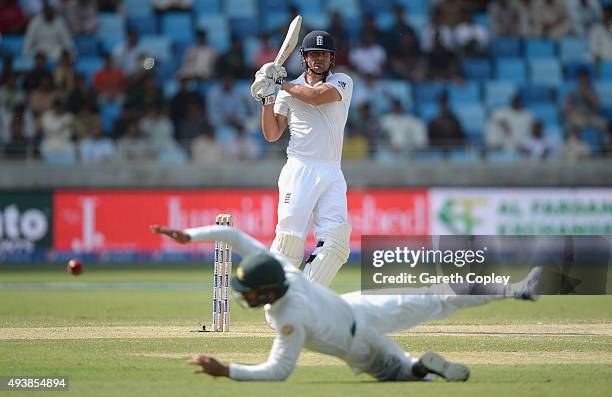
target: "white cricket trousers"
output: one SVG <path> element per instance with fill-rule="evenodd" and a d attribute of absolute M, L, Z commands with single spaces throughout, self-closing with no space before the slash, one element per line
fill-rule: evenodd
<path fill-rule="evenodd" d="M 305 239 L 311 223 L 316 241 L 326 241 L 328 231 L 343 223 L 348 223 L 347 200 L 346 196 L 347 186 L 340 164 L 289 157 L 280 174 L 278 183 L 279 191 L 277 234 L 282 233 L 292 234 Z"/>
<path fill-rule="evenodd" d="M 349 354 L 344 358 L 356 374 L 365 372 L 380 380 L 395 380 L 400 381 L 423 380 L 412 375 L 412 366 L 417 360 L 386 336 L 386 334 L 406 330 L 422 323 L 447 317 L 459 309 L 481 305 L 503 297 L 484 295 L 363 295 L 358 291 L 342 295 L 342 298 L 351 305 L 355 317 L 356 331 Z"/>

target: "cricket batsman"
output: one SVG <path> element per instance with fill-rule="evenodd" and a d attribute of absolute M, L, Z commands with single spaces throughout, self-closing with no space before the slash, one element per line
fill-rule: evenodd
<path fill-rule="evenodd" d="M 293 372 L 300 352 L 305 348 L 340 358 L 350 366 L 355 374 L 366 373 L 381 381 L 409 381 L 430 380 L 435 374 L 449 381 L 466 381 L 469 376 L 469 369 L 461 363 L 450 362 L 430 351 L 419 358 L 414 358 L 385 335 L 389 333 L 405 330 L 427 321 L 444 318 L 459 309 L 481 305 L 495 299 L 510 297 L 528 300 L 537 300 L 536 290 L 541 274 L 541 268 L 534 268 L 524 280 L 512 285 L 505 295 L 362 295 L 359 291 L 339 296 L 326 287 L 308 281 L 300 271 L 275 252 L 269 252 L 263 244 L 235 228 L 226 226 L 206 226 L 182 231 L 158 226 L 151 226 L 153 232 L 167 235 L 181 243 L 196 241 L 226 241 L 244 258 L 237 268 L 231 287 L 239 293 L 250 307 L 264 306 L 274 329 L 277 333 L 267 361 L 259 365 L 223 364 L 212 357 L 201 354 L 193 357 L 191 363 L 201 367 L 201 372 L 216 376 L 224 376 L 236 380 L 283 381 Z"/>
<path fill-rule="evenodd" d="M 349 256 L 349 240 L 351 229 L 348 219 L 346 194 L 347 186 L 340 166 L 345 125 L 347 120 L 353 87 L 352 79 L 344 73 L 332 73 L 336 48 L 330 35 L 324 31 L 312 31 L 304 37 L 301 50 L 305 72 L 292 82 L 283 82 L 287 74 L 283 67 L 274 63 L 265 64 L 256 74 L 255 80 L 251 87 L 251 95 L 262 102 L 262 128 L 265 139 L 270 142 L 278 141 L 288 124 L 290 136 L 287 152 L 288 159 L 279 176 L 278 224 L 271 250 L 298 269 L 302 265 L 304 254 L 304 243 L 311 223 L 317 247 L 306 263 L 304 270 L 307 279 L 328 286 Z M 276 96 L 277 88 L 282 89 Z"/>

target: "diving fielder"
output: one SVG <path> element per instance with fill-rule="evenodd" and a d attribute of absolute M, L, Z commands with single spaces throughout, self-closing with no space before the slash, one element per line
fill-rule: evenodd
<path fill-rule="evenodd" d="M 287 150 L 288 159 L 279 176 L 278 224 L 271 250 L 281 256 L 287 262 L 299 268 L 304 258 L 304 243 L 311 223 L 317 247 L 307 262 L 303 272 L 307 278 L 327 287 L 349 256 L 349 241 L 351 227 L 348 221 L 346 192 L 347 187 L 340 165 L 344 132 L 353 90 L 352 78 L 342 73 L 333 73 L 335 49 L 331 36 L 325 31 L 312 31 L 305 36 L 300 50 L 306 70 L 301 76 L 289 83 L 282 81 L 288 75 L 282 66 L 272 63 L 264 64 L 257 74 L 250 92 L 255 98 L 262 101 L 262 128 L 265 139 L 270 142 L 278 141 L 288 124 L 291 137 Z M 276 88 L 282 89 L 276 96 Z"/>
<path fill-rule="evenodd" d="M 482 305 L 492 300 L 507 297 L 536 300 L 541 268 L 534 268 L 524 280 L 515 284 L 504 295 L 413 295 L 373 296 L 363 295 L 358 291 L 339 296 L 327 288 L 308 281 L 298 269 L 286 261 L 283 256 L 268 251 L 264 245 L 235 228 L 226 226 L 208 226 L 181 231 L 164 227 L 151 226 L 153 232 L 167 235 L 181 243 L 193 241 L 226 241 L 245 259 L 240 263 L 232 280 L 232 288 L 241 294 L 250 307 L 264 306 L 277 334 L 267 361 L 258 365 L 222 364 L 212 357 L 200 354 L 193 357 L 191 363 L 201 367 L 201 372 L 216 376 L 225 376 L 237 380 L 283 381 L 292 373 L 301 350 L 305 348 L 340 358 L 350 366 L 355 374 L 366 373 L 382 381 L 405 381 L 428 380 L 435 374 L 449 381 L 465 381 L 469 376 L 469 369 L 462 364 L 450 362 L 435 353 L 429 352 L 417 359 L 405 352 L 384 334 L 405 330 L 427 321 L 447 317 L 458 309 Z"/>

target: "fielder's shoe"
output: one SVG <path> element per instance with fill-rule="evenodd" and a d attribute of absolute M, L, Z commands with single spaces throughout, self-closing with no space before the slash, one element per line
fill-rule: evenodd
<path fill-rule="evenodd" d="M 516 299 L 525 300 L 537 301 L 539 298 L 539 287 L 541 276 L 543 271 L 543 267 L 538 266 L 533 268 L 523 280 L 517 283 L 515 288 L 513 294 Z"/>
<path fill-rule="evenodd" d="M 466 381 L 469 377 L 470 373 L 468 367 L 463 364 L 454 362 L 448 361 L 438 354 L 433 352 L 428 352 L 419 358 L 419 363 L 429 371 L 429 372 L 440 376 L 448 381 Z"/>

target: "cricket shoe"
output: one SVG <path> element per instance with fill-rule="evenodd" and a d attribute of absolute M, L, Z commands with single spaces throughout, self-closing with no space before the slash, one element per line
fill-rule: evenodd
<path fill-rule="evenodd" d="M 434 352 L 428 352 L 419 358 L 419 363 L 431 373 L 435 374 L 451 382 L 461 381 L 465 381 L 469 378 L 470 372 L 467 366 L 461 363 L 448 361 L 438 354 Z"/>
<path fill-rule="evenodd" d="M 539 289 L 541 278 L 543 271 L 543 267 L 539 266 L 533 268 L 523 280 L 517 283 L 513 287 L 514 292 L 513 293 L 514 298 L 522 300 L 526 300 L 537 301 L 540 297 L 539 293 Z"/>

